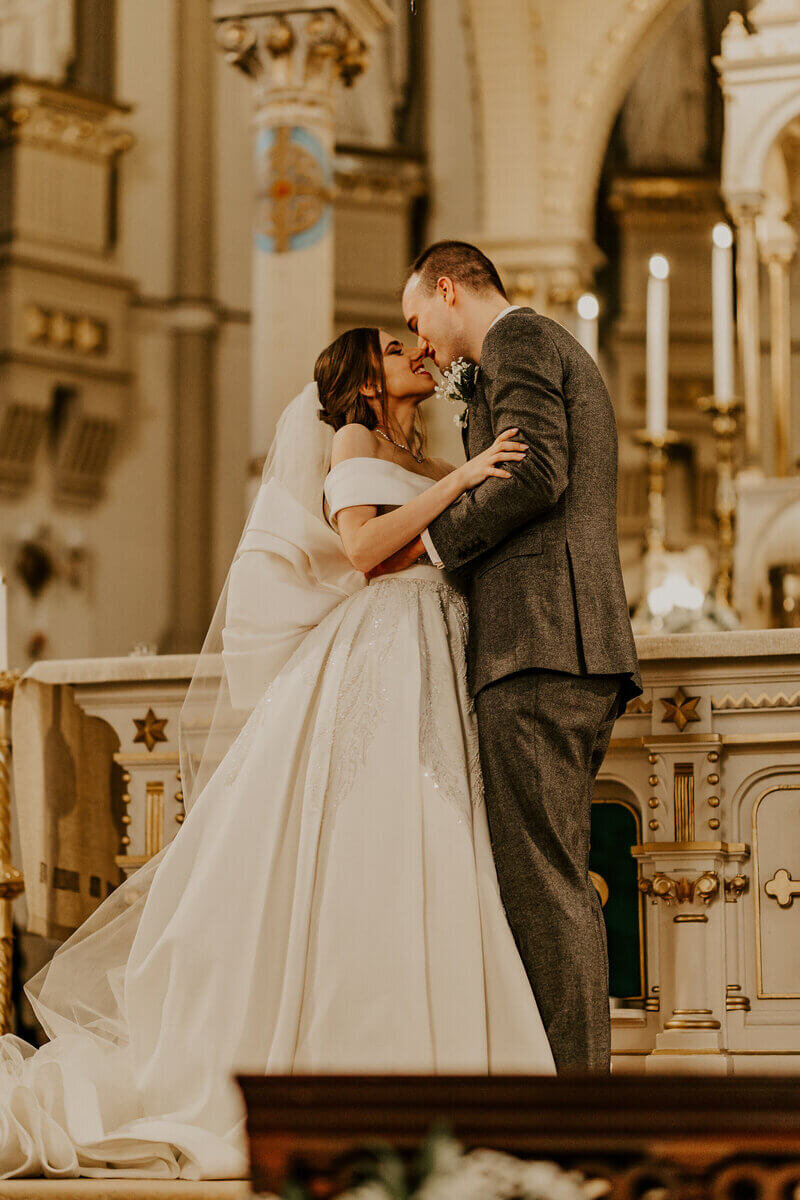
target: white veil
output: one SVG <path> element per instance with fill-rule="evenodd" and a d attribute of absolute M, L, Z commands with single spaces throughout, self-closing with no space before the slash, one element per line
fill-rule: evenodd
<path fill-rule="evenodd" d="M 366 584 L 363 575 L 353 569 L 324 513 L 323 485 L 331 463 L 332 428 L 320 420 L 317 387 L 312 382 L 293 400 L 281 415 L 262 476 L 262 482 L 246 522 L 181 711 L 179 733 L 182 786 L 187 811 L 218 766 L 258 700 L 305 637 L 339 602 Z"/>
<path fill-rule="evenodd" d="M 323 483 L 330 466 L 332 428 L 320 421 L 316 385 L 310 384 L 286 407 L 279 421 L 258 492 L 239 543 L 182 708 L 179 735 L 184 802 L 190 808 L 235 739 L 257 701 L 307 635 L 337 605 L 365 585 L 364 576 L 353 569 L 323 512 Z M 171 842 L 117 887 L 56 952 L 51 960 L 24 986 L 39 1020 L 51 1039 L 63 1034 L 80 1034 L 81 1054 L 103 1055 L 128 1046 L 129 1034 L 124 1005 L 125 969 L 155 872 L 169 850 Z M 19 1038 L 0 1039 L 0 1060 L 27 1057 L 33 1050 Z M 124 1075 L 124 1058 L 113 1068 Z"/>

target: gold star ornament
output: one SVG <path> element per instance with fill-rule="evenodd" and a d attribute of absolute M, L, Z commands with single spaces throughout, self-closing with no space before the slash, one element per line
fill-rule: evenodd
<path fill-rule="evenodd" d="M 674 723 L 679 731 L 683 732 L 688 723 L 700 721 L 701 718 L 696 709 L 701 697 L 693 697 L 687 696 L 682 687 L 678 687 L 672 699 L 662 698 L 661 703 L 666 707 L 661 723 Z"/>
<path fill-rule="evenodd" d="M 164 729 L 168 719 L 156 717 L 153 711 L 150 707 L 143 719 L 133 719 L 137 729 L 137 733 L 133 739 L 134 743 L 145 743 L 148 752 L 152 751 L 156 743 L 168 741 Z"/>

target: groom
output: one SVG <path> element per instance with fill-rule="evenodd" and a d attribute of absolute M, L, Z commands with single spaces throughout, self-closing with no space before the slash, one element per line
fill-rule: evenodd
<path fill-rule="evenodd" d="M 594 360 L 564 328 L 530 308 L 510 305 L 496 268 L 474 245 L 446 240 L 432 245 L 416 260 L 403 293 L 403 313 L 409 327 L 443 371 L 459 356 L 478 364 L 477 380 L 462 436 L 468 458 L 486 449 L 500 431 L 515 426 L 530 449 L 522 462 L 506 464 L 512 478 L 491 477 L 446 509 L 417 540 L 376 571 L 399 569 L 427 550 L 434 564 L 459 573 L 468 586 L 470 602 L 469 677 L 476 708 L 488 820 L 504 905 L 560 1070 L 609 1070 L 610 1030 L 606 937 L 599 897 L 588 877 L 590 810 L 594 781 L 608 747 L 614 721 L 642 689 L 620 566 L 616 526 L 617 434 L 612 404 Z"/>

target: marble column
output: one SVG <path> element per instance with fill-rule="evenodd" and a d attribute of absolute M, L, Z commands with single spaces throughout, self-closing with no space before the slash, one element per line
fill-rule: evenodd
<path fill-rule="evenodd" d="M 730 205 L 737 234 L 737 324 L 745 414 L 744 418 L 745 448 L 747 466 L 762 467 L 760 359 L 759 284 L 759 257 L 756 231 L 757 205 L 753 203 L 739 203 Z"/>
<path fill-rule="evenodd" d="M 161 640 L 161 651 L 170 653 L 193 652 L 201 647 L 214 606 L 209 545 L 212 515 L 209 481 L 212 474 L 215 347 L 219 321 L 214 299 L 213 232 L 213 96 L 210 86 L 214 58 L 206 19 L 206 0 L 177 0 L 176 11 L 181 31 L 175 74 L 176 125 L 175 154 L 175 251 L 172 295 L 169 316 L 175 436 L 172 573 L 171 586 L 172 610 L 168 627 Z"/>
<path fill-rule="evenodd" d="M 382 0 L 340 0 L 325 7 L 302 0 L 215 0 L 213 11 L 217 24 L 217 40 L 228 61 L 250 77 L 254 85 L 253 152 L 255 219 L 253 234 L 251 419 L 249 472 L 252 486 L 259 475 L 278 418 L 285 405 L 311 379 L 316 355 L 333 337 L 334 253 L 332 224 L 334 125 L 334 97 L 337 84 L 349 86 L 364 69 L 369 40 L 389 22 L 391 13 Z"/>
<path fill-rule="evenodd" d="M 764 220 L 758 231 L 761 256 L 768 269 L 770 300 L 771 406 L 774 435 L 774 474 L 783 477 L 791 472 L 791 340 L 789 271 L 797 247 L 797 233 L 784 219 Z"/>

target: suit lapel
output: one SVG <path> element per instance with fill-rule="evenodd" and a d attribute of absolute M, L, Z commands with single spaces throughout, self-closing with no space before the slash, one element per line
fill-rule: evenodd
<path fill-rule="evenodd" d="M 476 392 L 469 409 L 469 419 L 467 429 L 467 455 L 470 459 L 486 448 L 492 441 L 491 423 L 488 409 L 485 398 L 482 373 L 479 373 L 476 385 Z"/>

